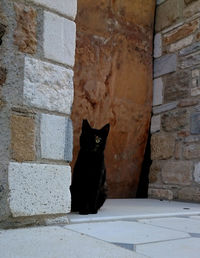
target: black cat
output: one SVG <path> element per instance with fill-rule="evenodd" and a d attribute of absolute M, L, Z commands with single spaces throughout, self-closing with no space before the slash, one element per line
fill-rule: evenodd
<path fill-rule="evenodd" d="M 91 128 L 87 120 L 83 120 L 82 127 L 82 132 L 80 138 L 80 149 L 77 160 L 75 164 L 72 180 L 72 184 L 70 188 L 71 192 L 72 200 L 72 211 L 77 212 L 80 214 L 96 214 L 105 201 L 107 196 L 106 191 L 106 171 L 104 161 L 104 152 L 106 141 L 109 131 L 109 124 L 106 124 L 103 128 L 99 130 Z"/>

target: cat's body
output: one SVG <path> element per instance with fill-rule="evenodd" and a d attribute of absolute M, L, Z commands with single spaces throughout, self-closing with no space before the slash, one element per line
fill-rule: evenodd
<path fill-rule="evenodd" d="M 82 129 L 82 133 L 80 137 L 80 149 L 77 160 L 75 164 L 72 181 L 72 184 L 70 188 L 72 197 L 72 210 L 80 213 L 81 214 L 93 214 L 97 213 L 98 209 L 102 206 L 107 197 L 106 192 L 106 171 L 104 161 L 104 152 L 106 141 L 107 136 L 109 131 L 109 124 L 105 125 L 102 129 L 99 130 L 91 128 L 87 120 L 83 120 Z"/>

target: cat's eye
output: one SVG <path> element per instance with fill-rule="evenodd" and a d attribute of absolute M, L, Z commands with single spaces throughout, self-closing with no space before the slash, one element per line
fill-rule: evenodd
<path fill-rule="evenodd" d="M 96 136 L 95 139 L 95 141 L 97 144 L 100 143 L 101 139 L 99 136 Z"/>

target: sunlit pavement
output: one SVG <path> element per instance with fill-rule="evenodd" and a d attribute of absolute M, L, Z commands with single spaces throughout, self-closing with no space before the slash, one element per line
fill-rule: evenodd
<path fill-rule="evenodd" d="M 40 258 L 53 257 L 57 258 L 72 257 L 85 258 L 108 257 L 112 258 L 139 257 L 167 258 L 171 257 L 176 258 L 190 258 L 199 257 L 200 249 L 200 204 L 169 201 L 163 201 L 147 199 L 125 199 L 121 200 L 117 199 L 108 199 L 102 208 L 96 215 L 79 215 L 75 213 L 68 214 L 70 224 L 66 225 L 4 230 L 0 230 L 0 257 L 4 258 L 11 257 L 27 258 L 31 257 Z"/>

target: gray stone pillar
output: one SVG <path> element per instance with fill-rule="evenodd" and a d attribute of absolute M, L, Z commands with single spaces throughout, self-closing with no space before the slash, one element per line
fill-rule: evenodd
<path fill-rule="evenodd" d="M 58 218 L 67 219 L 66 214 L 70 212 L 71 200 L 69 188 L 71 181 L 71 170 L 69 163 L 72 158 L 72 123 L 70 118 L 73 99 L 73 71 L 75 51 L 76 26 L 74 22 L 77 6 L 77 0 L 42 0 L 22 1 L 2 0 L 0 4 L 0 119 L 0 226 L 4 227 L 36 223 L 40 224 L 58 222 Z"/>

